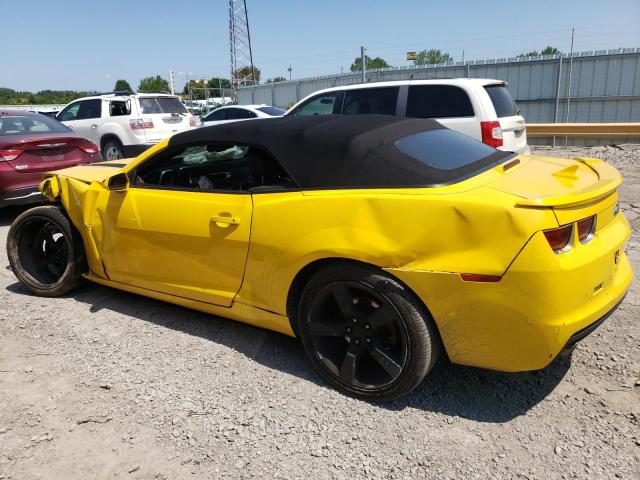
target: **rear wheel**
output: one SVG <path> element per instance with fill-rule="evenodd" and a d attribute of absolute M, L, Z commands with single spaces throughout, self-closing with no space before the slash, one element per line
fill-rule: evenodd
<path fill-rule="evenodd" d="M 380 270 L 358 265 L 336 265 L 319 271 L 309 282 L 302 293 L 298 317 L 298 328 L 303 345 L 315 368 L 333 385 L 352 396 L 375 401 L 389 401 L 407 394 L 421 382 L 437 360 L 440 344 L 435 326 L 429 314 L 416 297 L 395 279 Z"/>
<path fill-rule="evenodd" d="M 102 156 L 104 160 L 115 160 L 124 158 L 124 152 L 123 147 L 119 141 L 113 139 L 107 141 L 104 146 L 102 150 Z"/>
<path fill-rule="evenodd" d="M 7 241 L 7 249 L 10 265 L 17 278 L 34 294 L 49 297 L 61 296 L 74 288 L 80 283 L 86 267 L 83 245 L 80 236 L 68 219 L 57 206 L 41 206 L 29 210 L 17 217 L 10 229 Z"/>

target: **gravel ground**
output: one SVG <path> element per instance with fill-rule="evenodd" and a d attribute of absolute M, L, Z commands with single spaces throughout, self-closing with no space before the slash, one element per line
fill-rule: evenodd
<path fill-rule="evenodd" d="M 311 370 L 298 341 L 284 336 L 103 287 L 88 284 L 69 297 L 49 300 L 28 295 L 9 270 L 4 248 L 9 225 L 19 210 L 0 210 L 0 466 L 0 479 L 56 479 L 123 478 L 140 479 L 223 478 L 406 479 L 516 478 L 539 479 L 580 478 L 640 478 L 640 294 L 636 280 L 620 309 L 598 330 L 579 345 L 571 360 L 558 360 L 542 372 L 506 374 L 441 363 L 425 383 L 404 400 L 385 405 L 375 405 L 345 397 L 328 387 Z M 628 250 L 636 272 L 640 272 L 640 146 L 559 149 L 537 148 L 536 153 L 603 158 L 620 168 L 627 179 L 622 188 L 623 207 L 634 228 Z"/>

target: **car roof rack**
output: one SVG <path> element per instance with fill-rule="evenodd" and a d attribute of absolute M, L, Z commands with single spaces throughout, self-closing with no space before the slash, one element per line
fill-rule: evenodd
<path fill-rule="evenodd" d="M 122 96 L 135 94 L 133 91 L 129 90 L 113 90 L 115 91 L 105 92 L 100 92 L 92 93 L 86 96 L 96 96 L 115 95 L 122 95 Z"/>
<path fill-rule="evenodd" d="M 152 91 L 148 91 L 142 92 L 138 91 L 137 93 L 150 94 L 164 94 L 171 95 L 171 93 L 167 91 L 159 90 L 154 90 Z"/>

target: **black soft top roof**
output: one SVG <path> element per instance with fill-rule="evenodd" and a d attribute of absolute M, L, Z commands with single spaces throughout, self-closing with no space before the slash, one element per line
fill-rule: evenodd
<path fill-rule="evenodd" d="M 229 123 L 194 129 L 174 135 L 169 142 L 169 146 L 179 146 L 202 142 L 250 145 L 267 151 L 277 159 L 302 189 L 335 188 L 409 187 L 430 186 L 458 181 L 512 154 L 499 151 L 479 161 L 451 170 L 444 170 L 432 167 L 417 159 L 400 151 L 395 145 L 396 141 L 409 135 L 425 131 L 446 128 L 434 120 L 378 115 L 327 115 L 323 116 L 288 116 L 270 119 L 259 119 Z"/>

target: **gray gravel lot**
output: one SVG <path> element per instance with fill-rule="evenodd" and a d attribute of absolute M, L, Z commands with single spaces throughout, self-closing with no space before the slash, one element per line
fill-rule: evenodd
<path fill-rule="evenodd" d="M 9 270 L 4 247 L 10 222 L 21 210 L 0 210 L 0 479 L 57 479 L 120 478 L 143 479 L 219 478 L 408 479 L 520 478 L 535 479 L 584 478 L 640 478 L 640 294 L 636 280 L 622 306 L 599 330 L 580 344 L 570 360 L 558 360 L 542 372 L 506 374 L 441 363 L 423 385 L 406 399 L 385 405 L 374 405 L 346 397 L 329 388 L 312 372 L 299 343 L 291 338 L 118 291 L 89 284 L 66 298 L 48 299 L 29 296 Z M 625 174 L 621 204 L 634 228 L 628 248 L 635 272 L 640 272 L 640 146 L 557 149 L 538 147 L 536 153 L 604 158 Z"/>

